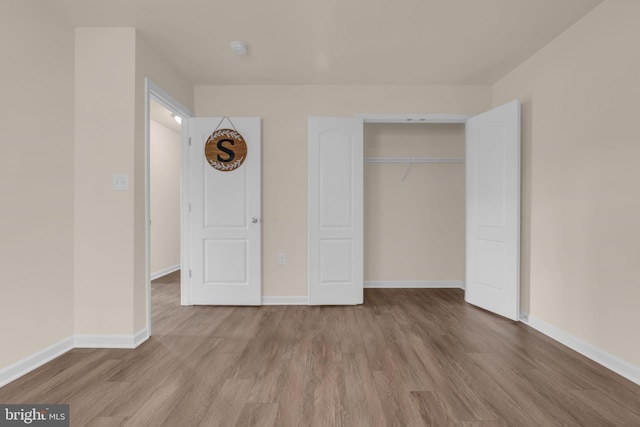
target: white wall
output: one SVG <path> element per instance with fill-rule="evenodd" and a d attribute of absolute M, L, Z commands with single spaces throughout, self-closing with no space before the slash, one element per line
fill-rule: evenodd
<path fill-rule="evenodd" d="M 640 199 L 638 195 L 640 146 L 637 125 L 640 115 L 640 56 L 637 52 L 640 38 L 640 3 L 636 1 L 612 0 L 605 2 L 495 85 L 493 89 L 493 104 L 497 105 L 517 97 L 523 99 L 523 304 L 532 316 L 640 368 L 639 310 L 640 292 L 640 225 Z"/>
<path fill-rule="evenodd" d="M 75 181 L 75 331 L 79 334 L 133 334 L 133 305 L 132 296 L 134 263 L 133 250 L 133 204 L 135 179 L 133 158 L 135 115 L 135 28 L 77 28 L 75 44 Z M 113 191 L 111 187 L 113 173 L 129 175 L 130 191 Z"/>
<path fill-rule="evenodd" d="M 74 186 L 73 163 L 73 113 L 74 109 L 73 28 L 39 3 L 21 0 L 3 0 L 0 4 L 0 95 L 0 204 L 0 269 L 2 276 L 0 288 L 0 369 L 70 336 L 73 332 L 73 190 Z"/>
<path fill-rule="evenodd" d="M 478 113 L 490 108 L 491 96 L 489 86 L 298 86 L 286 86 L 196 86 L 195 91 L 196 115 L 201 116 L 260 116 L 263 123 L 263 296 L 307 296 L 307 116 L 353 116 L 358 113 Z M 282 252 L 287 254 L 287 265 L 277 265 L 277 254 Z"/>
<path fill-rule="evenodd" d="M 70 347 L 74 335 L 100 336 L 105 335 L 131 336 L 146 326 L 146 308 L 145 135 L 145 76 L 149 78 L 189 108 L 193 108 L 193 87 L 173 69 L 131 28 L 77 28 L 60 19 L 40 2 L 7 0 L 0 3 L 0 56 L 4 59 L 0 71 L 0 91 L 4 101 L 0 106 L 0 186 L 3 203 L 0 221 L 0 266 L 3 276 L 0 298 L 0 317 L 2 349 L 0 353 L 0 380 L 29 367 L 31 357 L 57 343 L 57 350 Z M 129 174 L 129 192 L 115 192 L 111 190 L 112 173 Z"/>
<path fill-rule="evenodd" d="M 146 167 L 145 118 L 145 77 L 150 78 L 176 99 L 191 109 L 193 88 L 137 34 L 134 28 L 87 28 L 76 28 L 75 85 L 76 98 L 75 147 L 75 245 L 75 333 L 90 335 L 131 335 L 144 330 L 147 322 L 145 184 Z M 111 177 L 115 172 L 129 175 L 129 191 L 111 191 Z"/>
<path fill-rule="evenodd" d="M 150 204 L 151 222 L 150 231 L 151 273 L 163 272 L 175 267 L 180 264 L 180 187 L 181 135 L 157 122 L 152 120 L 150 126 Z"/>
<path fill-rule="evenodd" d="M 448 281 L 465 282 L 465 173 L 464 162 L 456 163 L 364 163 L 364 237 L 365 281 Z M 364 157 L 406 157 L 465 158 L 465 128 L 463 124 L 364 124 Z"/>

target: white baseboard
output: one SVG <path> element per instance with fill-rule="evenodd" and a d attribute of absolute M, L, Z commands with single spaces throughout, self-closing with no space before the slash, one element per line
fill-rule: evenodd
<path fill-rule="evenodd" d="M 262 296 L 262 305 L 308 305 L 308 296 Z"/>
<path fill-rule="evenodd" d="M 432 288 L 430 289 L 439 288 L 449 288 L 464 289 L 464 281 L 454 280 L 447 280 L 443 281 L 364 281 L 364 288 Z"/>
<path fill-rule="evenodd" d="M 135 348 L 143 342 L 147 340 L 149 336 L 146 328 L 133 335 L 74 335 L 74 348 L 120 348 L 131 349 Z"/>
<path fill-rule="evenodd" d="M 180 264 L 175 265 L 150 274 L 150 280 L 154 280 L 158 278 L 174 272 L 181 269 Z"/>
<path fill-rule="evenodd" d="M 464 281 L 364 281 L 364 288 L 457 288 L 464 289 Z M 263 296 L 261 301 L 262 305 L 308 305 L 308 296 Z"/>
<path fill-rule="evenodd" d="M 592 360 L 633 382 L 640 385 L 640 367 L 636 366 L 586 342 L 572 335 L 565 331 L 532 316 L 526 315 L 526 319 L 522 316 L 521 321 L 526 324 Z"/>
<path fill-rule="evenodd" d="M 9 366 L 0 370 L 0 387 L 1 387 L 30 372 L 72 349 L 73 349 L 74 338 L 72 336 L 66 338 L 51 345 L 33 354 L 28 356 Z"/>
<path fill-rule="evenodd" d="M 150 334 L 148 328 L 144 328 L 138 332 L 134 335 L 134 348 L 138 347 L 138 346 L 146 341 L 150 338 Z"/>
<path fill-rule="evenodd" d="M 77 335 L 68 337 L 16 362 L 0 370 L 0 387 L 5 385 L 34 370 L 46 363 L 75 348 L 135 348 L 149 338 L 148 329 L 144 328 L 134 335 Z"/>

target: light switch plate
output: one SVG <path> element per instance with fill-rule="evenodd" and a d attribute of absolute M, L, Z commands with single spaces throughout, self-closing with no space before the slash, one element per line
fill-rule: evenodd
<path fill-rule="evenodd" d="M 112 190 L 115 191 L 128 191 L 129 187 L 128 182 L 128 175 L 126 174 L 113 174 L 112 177 Z"/>

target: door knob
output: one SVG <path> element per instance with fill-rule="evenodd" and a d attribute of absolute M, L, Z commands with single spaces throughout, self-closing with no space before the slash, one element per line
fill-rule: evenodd
<path fill-rule="evenodd" d="M 259 222 L 257 221 L 259 221 L 257 217 L 252 217 L 251 222 L 255 224 Z"/>

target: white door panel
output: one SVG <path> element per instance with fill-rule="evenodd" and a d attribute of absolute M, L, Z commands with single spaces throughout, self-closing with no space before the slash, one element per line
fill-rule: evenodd
<path fill-rule="evenodd" d="M 221 118 L 194 118 L 189 120 L 191 144 L 189 148 L 189 196 L 190 210 L 189 214 L 190 242 L 190 294 L 191 304 L 219 305 L 261 305 L 261 221 L 252 222 L 252 218 L 260 219 L 261 214 L 261 126 L 259 118 L 230 118 L 231 122 L 247 143 L 247 158 L 240 167 L 231 171 L 221 171 L 213 168 L 206 160 L 204 149 L 207 139 L 221 123 Z"/>
<path fill-rule="evenodd" d="M 520 219 L 520 106 L 517 100 L 468 119 L 466 126 L 466 272 L 465 301 L 514 320 L 519 319 L 519 241 Z"/>
<path fill-rule="evenodd" d="M 209 194 L 216 194 L 221 188 L 225 189 L 224 203 L 215 203 L 215 197 L 204 205 L 205 210 L 204 215 L 205 227 L 217 227 L 222 228 L 247 227 L 247 221 L 248 201 L 246 196 L 248 191 L 247 184 L 247 169 L 242 167 L 235 171 L 231 172 L 219 172 L 213 170 L 209 165 L 205 164 L 205 185 L 203 190 L 203 196 Z M 206 168 L 212 169 L 211 171 Z"/>
<path fill-rule="evenodd" d="M 309 272 L 309 305 L 342 305 L 361 304 L 363 299 L 363 119 L 309 117 Z"/>

